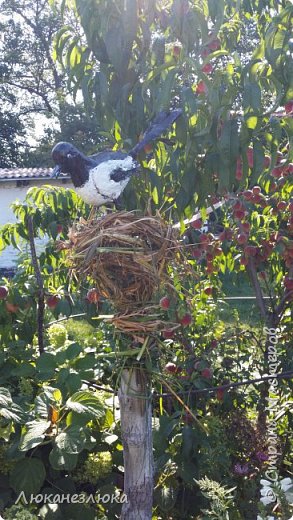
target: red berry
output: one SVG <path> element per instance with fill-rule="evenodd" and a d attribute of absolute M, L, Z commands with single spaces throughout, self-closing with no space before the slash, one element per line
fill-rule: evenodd
<path fill-rule="evenodd" d="M 271 174 L 274 178 L 279 179 L 283 174 L 283 168 L 281 167 L 278 167 L 274 168 L 271 172 Z"/>
<path fill-rule="evenodd" d="M 160 304 L 161 308 L 165 310 L 169 309 L 170 305 L 170 300 L 168 296 L 165 296 L 160 299 Z"/>
<path fill-rule="evenodd" d="M 284 107 L 285 109 L 286 114 L 288 114 L 292 112 L 293 112 L 293 100 L 290 100 L 290 101 L 286 103 Z"/>
<path fill-rule="evenodd" d="M 218 346 L 218 341 L 215 339 L 213 339 L 210 344 L 210 348 L 214 349 L 215 348 Z"/>
<path fill-rule="evenodd" d="M 164 329 L 162 333 L 164 338 L 165 339 L 172 339 L 174 336 L 174 331 L 169 329 L 165 329 L 165 331 Z"/>
<path fill-rule="evenodd" d="M 246 266 L 247 266 L 248 262 L 248 258 L 247 258 L 243 256 L 242 258 L 241 256 L 240 263 L 241 265 Z"/>
<path fill-rule="evenodd" d="M 99 289 L 93 288 L 87 292 L 87 297 L 86 295 L 87 300 L 91 303 L 97 304 L 99 302 L 100 298 L 100 294 L 98 290 Z"/>
<path fill-rule="evenodd" d="M 10 302 L 7 302 L 6 300 L 5 304 L 7 311 L 11 313 L 16 313 L 18 311 L 19 307 L 19 306 L 14 304 Z"/>
<path fill-rule="evenodd" d="M 179 320 L 181 325 L 184 326 L 189 326 L 192 322 L 192 318 L 191 314 L 187 313 L 185 315 L 184 314 L 180 320 Z"/>
<path fill-rule="evenodd" d="M 8 292 L 9 292 L 7 287 L 5 286 L 0 286 L 0 300 L 4 300 L 8 296 Z"/>
<path fill-rule="evenodd" d="M 196 88 L 196 93 L 199 94 L 206 94 L 208 91 L 207 85 L 201 80 L 200 80 Z"/>
<path fill-rule="evenodd" d="M 61 298 L 59 295 L 50 295 L 46 300 L 47 305 L 50 309 L 54 309 L 57 305 L 59 302 Z"/>
<path fill-rule="evenodd" d="M 261 194 L 261 188 L 258 186 L 254 186 L 252 189 L 252 191 L 253 195 L 257 195 Z"/>
<path fill-rule="evenodd" d="M 203 70 L 201 71 L 207 74 L 209 74 L 213 71 L 213 67 L 211 63 L 208 63 L 204 65 L 201 70 Z"/>
<path fill-rule="evenodd" d="M 192 221 L 190 225 L 195 229 L 197 229 L 197 230 L 202 228 L 203 225 L 201 220 L 199 219 Z"/>
<path fill-rule="evenodd" d="M 220 42 L 219 38 L 215 37 L 217 38 L 215 38 L 208 44 L 208 48 L 213 51 L 214 51 L 218 50 L 221 46 L 221 42 Z"/>
<path fill-rule="evenodd" d="M 287 207 L 287 205 L 286 201 L 279 201 L 277 205 L 277 209 L 280 211 L 285 211 Z"/>
<path fill-rule="evenodd" d="M 243 220 L 245 216 L 245 211 L 241 210 L 238 210 L 234 212 L 235 219 L 236 217 L 239 220 Z"/>
<path fill-rule="evenodd" d="M 253 168 L 254 161 L 253 160 L 253 148 L 251 147 L 250 146 L 247 150 L 247 157 L 249 168 Z"/>
<path fill-rule="evenodd" d="M 225 390 L 223 389 L 218 389 L 216 392 L 216 397 L 218 401 L 222 402 L 224 398 Z"/>
<path fill-rule="evenodd" d="M 247 243 L 248 239 L 248 238 L 247 234 L 243 233 L 241 233 L 237 235 L 237 240 L 238 244 L 242 245 L 243 244 Z"/>
<path fill-rule="evenodd" d="M 265 168 L 269 168 L 271 163 L 271 159 L 270 156 L 266 155 L 265 154 L 264 161 L 264 166 Z"/>
<path fill-rule="evenodd" d="M 213 294 L 213 289 L 212 287 L 208 287 L 204 289 L 204 293 L 209 296 Z"/>
<path fill-rule="evenodd" d="M 236 175 L 235 173 L 236 180 L 240 180 L 239 181 L 242 179 L 243 173 L 242 159 L 240 158 L 237 159 L 236 168 Z"/>
<path fill-rule="evenodd" d="M 243 192 L 243 197 L 247 200 L 251 200 L 253 195 L 253 194 L 252 190 L 247 190 Z"/>
<path fill-rule="evenodd" d="M 169 362 L 165 365 L 165 370 L 170 373 L 178 373 L 180 370 L 175 363 Z"/>
<path fill-rule="evenodd" d="M 293 289 L 293 278 L 290 278 L 287 276 L 284 281 L 284 285 L 288 291 L 292 291 Z"/>
<path fill-rule="evenodd" d="M 208 368 L 204 368 L 201 373 L 202 376 L 208 379 L 211 379 L 213 375 L 213 371 L 210 368 L 206 367 Z"/>

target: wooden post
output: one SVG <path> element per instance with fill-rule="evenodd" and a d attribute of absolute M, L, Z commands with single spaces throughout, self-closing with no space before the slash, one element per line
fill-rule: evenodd
<path fill-rule="evenodd" d="M 118 394 L 120 405 L 122 439 L 124 452 L 124 490 L 127 500 L 122 507 L 121 520 L 152 520 L 153 486 L 153 457 L 152 434 L 152 417 L 151 394 L 150 384 L 144 372 L 139 368 L 135 367 L 131 369 L 124 369 L 121 377 L 120 388 Z"/>

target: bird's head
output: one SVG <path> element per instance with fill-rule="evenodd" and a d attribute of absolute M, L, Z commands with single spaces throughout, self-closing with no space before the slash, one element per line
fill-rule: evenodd
<path fill-rule="evenodd" d="M 74 167 L 75 162 L 80 153 L 74 146 L 69 143 L 65 142 L 60 142 L 55 145 L 52 151 L 52 157 L 56 165 L 52 173 L 52 177 L 57 178 L 61 172 L 64 173 L 71 173 Z"/>

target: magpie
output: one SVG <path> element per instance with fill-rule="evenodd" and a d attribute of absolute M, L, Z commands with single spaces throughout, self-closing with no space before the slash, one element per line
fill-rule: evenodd
<path fill-rule="evenodd" d="M 61 172 L 70 174 L 75 190 L 86 203 L 93 205 L 97 207 L 111 202 L 115 203 L 125 188 L 133 174 L 139 171 L 140 164 L 136 160 L 139 154 L 147 144 L 159 137 L 182 113 L 182 109 L 175 109 L 168 112 L 163 111 L 159 113 L 150 125 L 144 134 L 142 140 L 137 143 L 134 148 L 127 153 L 122 151 L 104 151 L 90 156 L 86 156 L 70 143 L 66 142 L 60 142 L 54 146 L 52 153 L 52 157 L 56 165 L 51 175 L 52 177 L 57 178 Z"/>

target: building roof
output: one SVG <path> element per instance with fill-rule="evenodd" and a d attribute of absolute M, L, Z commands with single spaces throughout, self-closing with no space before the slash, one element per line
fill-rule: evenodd
<path fill-rule="evenodd" d="M 52 168 L 20 168 L 16 167 L 14 168 L 0 168 L 0 181 L 30 180 L 40 179 L 44 178 L 45 179 L 50 178 L 53 170 Z M 69 178 L 69 175 L 65 174 L 61 174 L 59 179 L 65 178 Z"/>

